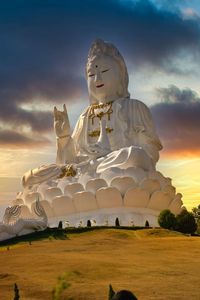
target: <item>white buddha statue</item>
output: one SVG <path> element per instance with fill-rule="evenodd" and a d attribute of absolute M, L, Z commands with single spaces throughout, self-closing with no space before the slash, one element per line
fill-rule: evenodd
<path fill-rule="evenodd" d="M 148 219 L 153 226 L 157 226 L 157 216 L 161 210 L 168 208 L 176 214 L 180 212 L 182 206 L 181 193 L 176 194 L 176 189 L 172 186 L 170 178 L 165 177 L 156 170 L 156 164 L 159 158 L 159 150 L 163 149 L 155 130 L 150 112 L 145 104 L 135 99 L 131 99 L 128 90 L 128 75 L 126 66 L 123 58 L 115 46 L 102 40 L 98 40 L 93 43 L 89 52 L 86 71 L 90 103 L 80 116 L 72 133 L 70 126 L 67 111 L 65 104 L 62 112 L 54 107 L 54 126 L 57 139 L 57 159 L 55 164 L 45 165 L 27 172 L 23 178 L 24 191 L 18 195 L 14 205 L 20 201 L 33 210 L 35 198 L 41 197 L 41 203 L 47 210 L 50 218 L 63 216 L 75 227 L 81 220 L 96 219 L 98 224 L 104 224 L 107 218 L 112 225 L 116 217 L 120 217 L 126 226 L 134 220 L 135 224 L 142 225 Z"/>
<path fill-rule="evenodd" d="M 63 112 L 54 107 L 54 125 L 57 138 L 57 156 L 56 165 L 46 166 L 31 171 L 25 174 L 23 181 L 24 186 L 41 183 L 49 179 L 65 176 L 76 175 L 79 177 L 85 172 L 89 172 L 92 176 L 97 177 L 103 172 L 111 168 L 126 169 L 130 167 L 137 167 L 147 171 L 155 170 L 155 165 L 159 158 L 159 152 L 162 148 L 161 142 L 156 134 L 150 111 L 145 104 L 137 100 L 130 99 L 130 95 L 128 91 L 128 75 L 126 66 L 123 58 L 115 46 L 101 40 L 96 40 L 92 45 L 89 53 L 86 68 L 86 74 L 89 94 L 90 104 L 80 116 L 72 134 L 71 133 L 67 110 L 65 104 Z"/>
<path fill-rule="evenodd" d="M 163 148 L 156 134 L 149 109 L 140 101 L 131 99 L 128 90 L 128 75 L 126 66 L 122 56 L 116 48 L 111 44 L 98 40 L 93 43 L 89 52 L 86 68 L 86 72 L 90 101 L 90 105 L 81 115 L 71 136 L 67 112 L 65 105 L 63 114 L 54 109 L 55 118 L 55 129 L 57 137 L 57 163 L 62 164 L 76 162 L 79 158 L 84 156 L 90 159 L 104 158 L 97 168 L 97 172 L 114 165 L 123 168 L 130 166 L 137 166 L 149 170 L 154 169 L 159 157 L 159 151 Z M 64 117 L 59 119 L 59 113 Z"/>

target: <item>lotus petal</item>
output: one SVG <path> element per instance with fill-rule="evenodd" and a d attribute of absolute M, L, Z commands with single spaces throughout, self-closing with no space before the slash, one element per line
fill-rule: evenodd
<path fill-rule="evenodd" d="M 55 197 L 63 195 L 62 194 L 62 192 L 60 188 L 55 187 L 51 187 L 44 191 L 45 199 L 47 199 L 49 201 L 53 200 Z"/>
<path fill-rule="evenodd" d="M 128 207 L 140 207 L 144 208 L 148 205 L 149 201 L 149 192 L 138 187 L 134 188 L 130 188 L 125 194 L 124 199 L 124 205 Z"/>
<path fill-rule="evenodd" d="M 121 207 L 122 205 L 122 197 L 119 191 L 114 187 L 104 187 L 106 188 L 102 188 L 97 191 L 96 194 L 97 203 L 99 208 L 104 208 Z"/>
<path fill-rule="evenodd" d="M 75 213 L 75 207 L 72 198 L 68 197 L 70 196 L 62 195 L 64 196 L 58 196 L 56 197 L 52 200 L 52 204 L 53 210 L 56 216 L 62 216 Z"/>
<path fill-rule="evenodd" d="M 86 187 L 86 191 L 88 191 L 94 194 L 97 193 L 95 192 L 101 188 L 106 187 L 107 187 L 107 184 L 105 180 L 100 178 L 94 178 L 96 179 L 92 179 L 87 182 Z"/>
<path fill-rule="evenodd" d="M 133 178 L 129 177 L 117 177 L 112 180 L 110 185 L 116 188 L 120 191 L 122 196 L 124 196 L 124 195 L 129 188 L 136 187 L 136 184 Z"/>
<path fill-rule="evenodd" d="M 141 183 L 140 185 L 141 189 L 147 190 L 150 194 L 151 194 L 156 191 L 159 190 L 160 190 L 161 187 L 159 181 L 155 179 L 144 179 Z"/>
<path fill-rule="evenodd" d="M 168 194 L 161 191 L 155 191 L 152 195 L 149 203 L 148 208 L 160 211 L 168 208 L 169 204 L 171 203 L 172 199 Z"/>
<path fill-rule="evenodd" d="M 96 210 L 97 208 L 97 204 L 96 199 L 92 193 L 90 192 L 82 191 L 84 192 L 79 192 L 75 194 L 74 193 L 73 199 L 76 209 L 77 212 L 83 212 L 87 211 Z"/>
<path fill-rule="evenodd" d="M 65 186 L 64 191 L 64 195 L 66 195 L 70 197 L 72 197 L 75 193 L 79 192 L 84 191 L 83 185 L 79 183 L 69 183 Z"/>
<path fill-rule="evenodd" d="M 176 215 L 180 213 L 183 208 L 183 201 L 181 200 L 182 196 L 182 194 L 181 193 L 177 193 L 174 199 L 171 203 L 169 207 L 169 208 L 173 214 L 174 213 Z"/>

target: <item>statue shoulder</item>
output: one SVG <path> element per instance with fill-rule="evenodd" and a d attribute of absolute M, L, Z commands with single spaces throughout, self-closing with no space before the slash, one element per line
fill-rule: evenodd
<path fill-rule="evenodd" d="M 113 102 L 116 104 L 118 104 L 116 103 L 123 105 L 121 106 L 132 105 L 134 107 L 139 107 L 149 110 L 148 106 L 143 102 L 137 99 L 125 98 L 121 98 Z"/>
<path fill-rule="evenodd" d="M 141 108 L 149 110 L 148 106 L 143 102 L 137 99 L 129 99 L 129 100 L 132 104 L 133 106 L 137 107 L 141 107 Z"/>
<path fill-rule="evenodd" d="M 146 104 L 139 100 L 135 99 L 125 98 L 126 99 L 121 99 L 118 101 L 117 101 L 121 106 L 123 114 L 124 113 L 134 114 L 139 115 L 147 115 L 145 116 L 151 119 L 151 114 L 150 110 Z"/>

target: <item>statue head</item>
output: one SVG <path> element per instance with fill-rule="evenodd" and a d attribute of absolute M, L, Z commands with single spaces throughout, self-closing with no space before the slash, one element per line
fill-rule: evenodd
<path fill-rule="evenodd" d="M 121 98 L 129 98 L 130 96 L 128 89 L 128 74 L 127 70 L 126 65 L 122 56 L 114 45 L 108 43 L 101 40 L 96 40 L 92 45 L 89 51 L 87 64 L 86 67 L 86 74 L 87 78 L 89 95 L 91 104 L 104 103 L 115 100 Z"/>

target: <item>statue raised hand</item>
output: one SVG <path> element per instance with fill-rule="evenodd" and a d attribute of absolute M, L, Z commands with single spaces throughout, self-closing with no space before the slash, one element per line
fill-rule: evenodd
<path fill-rule="evenodd" d="M 63 111 L 59 111 L 55 106 L 54 109 L 54 127 L 57 138 L 62 138 L 69 137 L 70 135 L 70 125 L 67 111 L 66 106 L 64 103 L 63 107 Z"/>
<path fill-rule="evenodd" d="M 66 106 L 64 103 L 63 107 L 63 111 L 59 111 L 55 106 L 54 109 L 54 125 L 55 133 L 57 137 L 57 164 L 64 164 L 70 162 L 74 160 L 75 153 L 74 147 L 73 140 L 71 136 L 71 130 Z"/>

